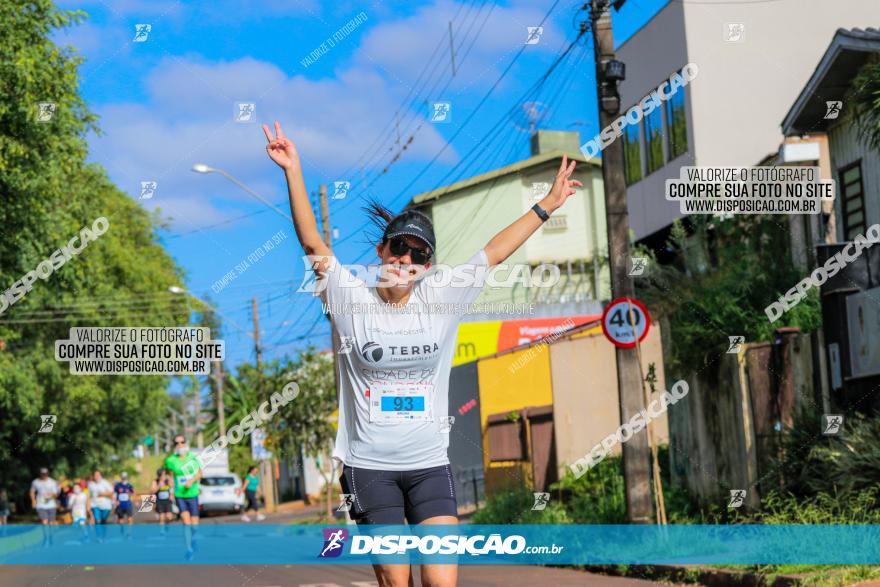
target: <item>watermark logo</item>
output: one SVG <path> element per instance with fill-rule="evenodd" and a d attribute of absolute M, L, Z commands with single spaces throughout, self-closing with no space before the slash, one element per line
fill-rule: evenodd
<path fill-rule="evenodd" d="M 252 123 L 256 121 L 256 117 L 255 113 L 256 107 L 255 103 L 245 103 L 235 102 L 234 119 L 236 123 Z"/>
<path fill-rule="evenodd" d="M 552 187 L 552 184 L 548 182 L 533 182 L 531 189 L 531 201 L 536 203 L 543 199 L 548 194 Z"/>
<path fill-rule="evenodd" d="M 223 277 L 212 284 L 211 289 L 215 294 L 219 294 L 230 283 L 245 272 L 264 257 L 287 237 L 286 233 L 281 229 L 269 239 L 253 251 L 244 259 L 236 265 L 234 269 L 227 272 Z"/>
<path fill-rule="evenodd" d="M 308 55 L 299 62 L 305 68 L 309 67 L 330 51 L 337 43 L 342 41 L 368 19 L 367 15 L 363 12 L 361 12 L 350 20 L 342 27 L 335 32 L 319 45 Z"/>
<path fill-rule="evenodd" d="M 526 45 L 533 45 L 538 44 L 543 34 L 544 30 L 544 26 L 539 26 L 535 27 L 527 27 L 527 38 L 525 42 Z"/>
<path fill-rule="evenodd" d="M 828 414 L 824 414 L 823 417 L 824 420 L 823 435 L 837 435 L 842 429 L 844 422 L 844 415 Z"/>
<path fill-rule="evenodd" d="M 842 101 L 826 101 L 826 112 L 823 119 L 837 119 L 841 111 L 843 103 Z"/>
<path fill-rule="evenodd" d="M 335 200 L 344 199 L 347 195 L 351 185 L 351 181 L 334 181 L 334 191 L 332 195 L 331 194 L 331 199 Z"/>
<path fill-rule="evenodd" d="M 141 502 L 138 509 L 138 513 L 147 513 L 152 512 L 156 503 L 156 495 L 141 495 Z"/>
<path fill-rule="evenodd" d="M 728 42 L 743 42 L 745 38 L 745 25 L 742 23 L 725 23 L 724 28 L 724 40 Z"/>
<path fill-rule="evenodd" d="M 735 336 L 729 336 L 729 346 L 726 352 L 729 354 L 739 354 L 741 346 L 745 341 L 745 337 L 740 335 Z"/>
<path fill-rule="evenodd" d="M 569 466 L 575 477 L 579 478 L 609 455 L 614 446 L 626 442 L 647 427 L 649 423 L 663 415 L 667 410 L 669 405 L 673 405 L 685 397 L 689 391 L 689 387 L 686 381 L 680 379 L 672 387 L 671 391 L 664 392 L 661 397 L 650 402 L 646 409 L 641 410 L 624 423 L 614 432 L 610 434 L 592 448 L 589 453 Z"/>
<path fill-rule="evenodd" d="M 41 415 L 41 424 L 38 433 L 48 433 L 53 431 L 54 426 L 57 421 L 56 415 Z"/>
<path fill-rule="evenodd" d="M 35 269 L 27 273 L 9 287 L 0 297 L 0 314 L 24 297 L 32 289 L 37 278 L 47 280 L 55 271 L 59 269 L 69 260 L 83 251 L 89 243 L 95 240 L 106 232 L 109 228 L 109 221 L 104 217 L 100 217 L 93 222 L 92 227 L 83 227 L 78 234 L 68 241 L 68 243 L 55 251 L 46 259 L 39 263 Z M 78 238 L 81 246 L 75 246 Z"/>
<path fill-rule="evenodd" d="M 730 498 L 727 508 L 738 508 L 742 506 L 746 497 L 747 491 L 744 489 L 734 489 L 730 491 Z"/>
<path fill-rule="evenodd" d="M 341 529 L 323 528 L 323 535 L 324 536 L 323 547 L 318 558 L 333 558 L 338 557 L 342 554 L 345 541 L 348 539 L 349 533 L 348 529 Z"/>
<path fill-rule="evenodd" d="M 340 494 L 340 504 L 336 511 L 341 512 L 349 512 L 353 506 L 354 498 L 354 494 Z"/>
<path fill-rule="evenodd" d="M 132 42 L 146 42 L 152 29 L 152 24 L 135 24 L 135 35 Z"/>
<path fill-rule="evenodd" d="M 280 409 L 298 397 L 300 390 L 296 382 L 290 381 L 283 388 L 281 392 L 273 392 L 270 398 L 244 417 L 239 423 L 231 427 L 226 434 L 219 437 L 206 448 L 198 454 L 196 461 L 188 461 L 183 467 L 185 474 L 189 476 L 196 474 L 199 469 L 204 469 L 214 461 L 227 446 L 238 444 L 242 439 L 250 436 L 254 431 L 273 418 Z"/>
<path fill-rule="evenodd" d="M 353 350 L 354 337 L 342 336 L 340 342 L 340 346 L 338 350 L 338 354 L 350 354 L 351 350 Z"/>
<path fill-rule="evenodd" d="M 436 123 L 447 123 L 451 122 L 451 102 L 435 102 L 431 104 L 430 121 Z"/>
<path fill-rule="evenodd" d="M 439 428 L 440 432 L 446 434 L 450 433 L 451 429 L 454 424 L 455 420 L 455 416 L 441 416 L 439 421 L 440 423 Z"/>
<path fill-rule="evenodd" d="M 157 181 L 141 181 L 140 199 L 152 199 L 154 196 L 157 189 Z"/>
<path fill-rule="evenodd" d="M 52 119 L 56 111 L 56 104 L 51 102 L 38 103 L 37 122 L 50 122 Z"/>
<path fill-rule="evenodd" d="M 550 493 L 542 492 L 534 492 L 534 503 L 531 509 L 533 511 L 543 511 L 549 503 L 550 497 Z"/>
<path fill-rule="evenodd" d="M 850 263 L 855 262 L 865 249 L 869 248 L 880 241 L 880 224 L 875 224 L 867 228 L 865 235 L 857 235 L 854 240 L 845 246 L 821 266 L 816 268 L 813 272 L 764 309 L 769 321 L 773 323 L 798 304 L 805 298 L 812 287 L 820 288 L 826 281 L 835 275 Z"/>
<path fill-rule="evenodd" d="M 631 276 L 641 276 L 643 275 L 647 265 L 647 257 L 631 257 L 631 268 L 629 274 Z"/>
<path fill-rule="evenodd" d="M 680 73 L 675 73 L 667 80 L 663 82 L 624 114 L 618 117 L 591 139 L 579 147 L 587 159 L 595 157 L 621 135 L 625 127 L 629 125 L 638 125 L 642 119 L 658 108 L 662 108 L 664 102 L 670 99 L 677 93 L 678 89 L 685 86 L 698 76 L 699 70 L 695 63 L 689 63 L 682 68 Z"/>

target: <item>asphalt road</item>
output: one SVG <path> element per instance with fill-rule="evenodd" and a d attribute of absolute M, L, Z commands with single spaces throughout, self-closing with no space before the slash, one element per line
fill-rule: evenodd
<path fill-rule="evenodd" d="M 0 587 L 164 587 L 168 586 L 203 587 L 378 587 L 371 567 L 358 565 L 258 565 L 176 565 L 102 565 L 0 566 Z M 662 584 L 650 581 L 593 574 L 575 570 L 519 565 L 500 566 L 462 565 L 459 571 L 459 587 L 562 587 L 577 586 L 600 587 L 645 587 Z M 296 519 L 315 516 L 314 507 L 289 513 L 268 515 L 263 523 L 270 524 L 294 523 Z M 201 518 L 201 524 L 218 524 L 241 523 L 237 515 L 212 516 Z M 156 523 L 154 514 L 137 514 L 135 524 Z M 416 567 L 413 574 L 416 586 L 421 585 Z"/>
<path fill-rule="evenodd" d="M 365 566 L 342 565 L 331 567 L 324 565 L 298 566 L 201 566 L 70 566 L 7 566 L 0 568 L 0 587 L 151 587 L 184 585 L 188 587 L 377 587 L 371 567 Z M 526 566 L 461 566 L 459 573 L 459 587 L 532 587 L 536 586 L 569 587 L 579 586 L 596 587 L 645 587 L 662 584 L 648 581 L 599 575 L 573 570 Z M 417 571 L 414 575 L 416 587 L 420 584 Z"/>

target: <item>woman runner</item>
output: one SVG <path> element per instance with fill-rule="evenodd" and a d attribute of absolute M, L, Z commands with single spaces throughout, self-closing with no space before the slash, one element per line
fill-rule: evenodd
<path fill-rule="evenodd" d="M 396 216 L 374 202 L 367 211 L 383 231 L 375 250 L 381 261 L 380 287 L 373 287 L 354 277 L 338 262 L 320 236 L 305 186 L 297 149 L 275 121 L 275 134 L 264 124 L 268 156 L 282 168 L 286 179 L 295 230 L 304 252 L 312 258 L 323 300 L 328 305 L 337 334 L 353 342 L 351 352 L 336 354 L 340 389 L 338 427 L 333 457 L 342 463 L 341 491 L 352 496 L 350 515 L 361 524 L 458 524 L 457 507 L 447 453 L 448 437 L 441 429 L 441 419 L 448 415 L 448 387 L 458 323 L 466 306 L 479 296 L 482 284 L 475 279 L 468 283 L 451 281 L 444 276 L 418 279 L 431 265 L 436 246 L 432 223 L 424 214 L 410 209 Z M 564 156 L 552 189 L 542 201 L 494 237 L 465 264 L 474 270 L 470 275 L 503 262 L 559 208 L 581 183 L 570 178 L 576 163 Z M 412 584 L 409 564 L 376 564 L 374 568 L 380 586 L 406 586 Z M 457 565 L 422 565 L 422 585 L 454 586 L 457 579 Z"/>

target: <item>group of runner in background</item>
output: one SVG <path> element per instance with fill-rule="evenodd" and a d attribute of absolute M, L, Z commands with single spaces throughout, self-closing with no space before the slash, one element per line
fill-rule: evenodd
<path fill-rule="evenodd" d="M 174 452 L 166 458 L 164 466 L 157 471 L 148 495 L 141 494 L 139 504 L 127 472 L 122 472 L 115 483 L 108 482 L 99 470 L 94 471 L 91 478 L 58 482 L 50 476 L 47 468 L 41 468 L 38 476 L 31 484 L 29 493 L 31 504 L 43 525 L 69 523 L 78 526 L 107 524 L 114 512 L 117 524 L 132 524 L 136 512 L 155 512 L 161 525 L 172 522 L 174 515 L 172 501 L 176 504 L 181 521 L 186 525 L 197 525 L 199 521 L 199 493 L 202 474 L 198 467 L 198 458 L 189 448 L 184 436 L 179 435 L 174 438 Z M 251 467 L 242 486 L 237 492 L 246 494 L 247 502 L 242 517 L 243 521 L 249 522 L 248 511 L 253 510 L 261 521 L 265 517 L 258 512 L 257 491 L 259 484 L 256 467 Z M 6 524 L 10 511 L 9 501 L 5 490 L 0 490 L 0 524 Z M 193 470 L 199 471 L 194 475 L 186 475 Z"/>

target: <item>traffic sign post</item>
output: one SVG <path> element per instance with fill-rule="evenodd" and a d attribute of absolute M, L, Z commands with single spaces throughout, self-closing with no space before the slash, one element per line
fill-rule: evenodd
<path fill-rule="evenodd" d="M 647 308 L 639 301 L 633 298 L 620 297 L 614 300 L 607 305 L 601 318 L 603 334 L 618 348 L 632 348 L 643 341 L 649 332 L 651 320 Z"/>

